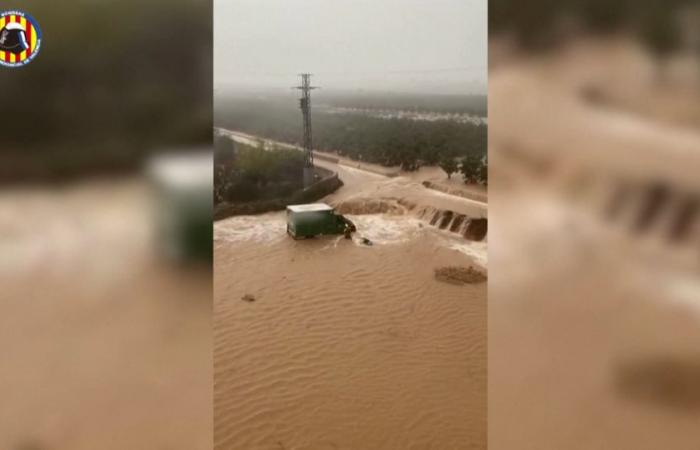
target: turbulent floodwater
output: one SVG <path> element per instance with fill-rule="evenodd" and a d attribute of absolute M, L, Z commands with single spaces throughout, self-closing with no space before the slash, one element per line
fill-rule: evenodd
<path fill-rule="evenodd" d="M 235 218 L 215 224 L 215 446 L 219 449 L 336 449 L 485 448 L 486 426 L 486 284 L 457 286 L 434 281 L 433 268 L 468 263 L 467 256 L 448 247 L 457 239 L 406 217 L 356 216 L 359 229 L 374 230 L 364 234 L 375 243 L 370 247 L 339 237 L 294 241 L 285 235 L 283 215 L 273 214 L 260 218 Z M 245 294 L 254 296 L 255 302 L 240 301 Z"/>
<path fill-rule="evenodd" d="M 404 178 L 392 179 L 336 165 L 346 186 L 325 200 L 355 213 L 347 214 L 359 228 L 353 240 L 333 236 L 295 241 L 285 234 L 285 213 L 232 218 L 215 223 L 214 340 L 215 449 L 485 449 L 486 441 L 486 283 L 461 286 L 435 281 L 434 269 L 445 266 L 487 266 L 486 243 L 467 242 L 460 234 L 434 227 L 417 213 L 425 208 L 401 205 L 434 205 L 480 215 L 482 207 L 465 200 L 429 192 L 416 181 Z M 362 238 L 372 240 L 373 246 L 363 245 Z"/>
<path fill-rule="evenodd" d="M 459 262 L 463 264 L 471 262 L 483 268 L 488 267 L 487 242 L 469 242 L 447 231 L 429 227 L 426 222 L 412 217 L 384 215 L 385 214 L 356 215 L 346 214 L 362 231 L 352 238 L 352 244 L 367 249 L 373 248 L 363 244 L 361 238 L 366 238 L 378 245 L 387 245 L 406 244 L 417 239 L 429 239 L 437 246 L 454 250 L 468 256 L 469 260 Z M 215 226 L 214 239 L 222 245 L 217 248 L 224 251 L 228 246 L 223 243 L 234 244 L 254 243 L 267 246 L 288 241 L 285 218 L 280 212 L 258 216 L 244 216 L 231 219 Z M 325 244 L 324 248 L 334 248 L 346 240 L 341 236 L 320 238 Z"/>

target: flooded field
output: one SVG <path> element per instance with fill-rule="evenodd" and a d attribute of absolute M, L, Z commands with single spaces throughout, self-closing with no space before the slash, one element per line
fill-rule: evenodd
<path fill-rule="evenodd" d="M 215 449 L 417 449 L 421 448 L 482 449 L 486 447 L 486 283 L 455 285 L 435 280 L 435 268 L 473 265 L 486 272 L 486 243 L 469 241 L 449 226 L 430 225 L 431 218 L 446 209 L 476 218 L 485 217 L 485 205 L 423 188 L 418 180 L 402 177 L 391 179 L 361 170 L 323 162 L 325 166 L 338 171 L 346 186 L 324 200 L 345 212 L 357 224 L 358 232 L 352 240 L 334 236 L 296 241 L 285 235 L 285 213 L 232 218 L 215 223 L 214 346 Z M 373 245 L 363 245 L 362 238 L 369 239 Z"/>

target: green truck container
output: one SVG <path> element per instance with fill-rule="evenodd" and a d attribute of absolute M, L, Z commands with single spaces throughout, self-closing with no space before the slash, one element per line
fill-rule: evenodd
<path fill-rule="evenodd" d="M 211 264 L 213 241 L 211 186 L 213 182 L 213 153 L 207 149 L 156 155 L 149 159 L 146 169 L 153 196 L 152 201 L 154 208 L 154 229 L 157 242 L 157 251 L 166 258 L 175 261 L 186 262 L 204 261 Z"/>
<path fill-rule="evenodd" d="M 287 233 L 295 239 L 308 238 L 320 235 L 328 235 L 343 234 L 349 238 L 352 232 L 356 231 L 356 227 L 350 220 L 339 214 L 336 214 L 332 207 L 323 203 L 317 203 L 313 204 L 293 205 L 287 206 Z"/>

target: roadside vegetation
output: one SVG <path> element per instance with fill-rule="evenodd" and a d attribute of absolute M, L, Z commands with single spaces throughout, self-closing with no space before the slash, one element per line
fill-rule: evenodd
<path fill-rule="evenodd" d="M 450 173 L 472 174 L 472 161 L 482 162 L 486 154 L 488 125 L 484 124 L 462 123 L 447 120 L 423 121 L 398 118 L 385 119 L 355 114 L 330 114 L 315 110 L 313 114 L 314 136 L 314 147 L 318 150 L 357 160 L 389 167 L 397 166 L 404 170 L 413 171 L 424 165 L 450 166 Z M 301 144 L 301 116 L 293 97 L 255 98 L 250 96 L 217 100 L 215 121 L 218 126 L 297 145 Z M 457 100 L 451 96 L 441 111 L 435 98 L 428 97 L 421 102 L 410 97 L 388 98 L 385 108 L 401 102 L 403 108 L 410 104 L 419 109 L 428 104 L 438 112 L 458 110 Z M 339 97 L 332 97 L 335 105 L 345 107 L 367 107 L 368 102 L 378 108 L 379 100 L 360 97 L 354 101 L 346 100 L 344 104 Z M 474 97 L 465 97 L 461 112 L 480 109 Z M 469 182 L 479 179 L 470 175 Z M 485 99 L 483 99 L 483 111 L 485 113 Z M 474 169 L 484 172 L 481 168 Z"/>
<path fill-rule="evenodd" d="M 459 170 L 465 182 L 469 184 L 480 184 L 485 186 L 488 185 L 488 166 L 487 157 L 482 157 L 480 158 L 472 156 L 468 156 L 459 162 Z"/>
<path fill-rule="evenodd" d="M 303 153 L 294 150 L 271 148 L 264 150 L 260 148 L 237 143 L 226 137 L 218 136 L 215 138 L 214 171 L 214 193 L 215 205 L 222 202 L 235 203 L 241 203 L 285 197 L 289 196 L 303 187 Z"/>

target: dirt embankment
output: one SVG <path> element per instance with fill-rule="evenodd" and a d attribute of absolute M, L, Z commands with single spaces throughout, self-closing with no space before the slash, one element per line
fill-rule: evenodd
<path fill-rule="evenodd" d="M 436 280 L 458 285 L 471 284 L 485 282 L 487 277 L 483 270 L 478 270 L 471 266 L 467 267 L 455 266 L 448 266 L 435 269 L 435 278 Z"/>

